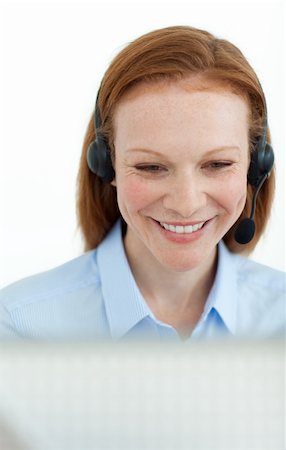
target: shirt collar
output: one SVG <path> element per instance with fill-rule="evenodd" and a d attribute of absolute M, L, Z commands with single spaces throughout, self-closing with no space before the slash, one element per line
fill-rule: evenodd
<path fill-rule="evenodd" d="M 125 253 L 121 231 L 121 220 L 118 220 L 113 228 L 99 246 L 97 253 L 98 264 L 102 286 L 102 292 L 105 304 L 107 317 L 109 324 L 112 338 L 119 339 L 135 326 L 140 321 L 148 316 L 154 319 L 154 315 L 144 300 L 135 281 L 132 273 Z M 213 307 L 220 316 L 229 332 L 234 335 L 236 330 L 237 293 L 236 260 L 236 256 L 230 252 L 222 241 L 218 244 L 218 265 L 214 283 L 207 300 L 201 320 L 204 320 L 209 314 Z"/>
<path fill-rule="evenodd" d="M 218 245 L 218 264 L 215 279 L 207 300 L 202 317 L 206 317 L 210 312 L 213 307 L 220 316 L 229 332 L 235 336 L 236 330 L 237 306 L 238 302 L 237 293 L 237 256 L 229 251 L 223 241 L 220 241 Z"/>
<path fill-rule="evenodd" d="M 118 220 L 113 228 L 99 246 L 97 253 L 97 258 L 102 286 L 102 292 L 105 304 L 107 317 L 109 324 L 112 338 L 119 339 L 144 318 L 150 314 L 150 310 L 143 298 L 135 281 L 132 273 L 125 253 L 121 231 L 121 220 Z"/>

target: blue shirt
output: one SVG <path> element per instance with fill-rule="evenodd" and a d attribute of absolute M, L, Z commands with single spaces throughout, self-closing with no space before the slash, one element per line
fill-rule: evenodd
<path fill-rule="evenodd" d="M 100 245 L 96 248 L 54 269 L 18 281 L 0 290 L 0 338 L 22 337 L 46 339 L 81 338 L 110 338 L 116 340 L 126 338 L 169 338 L 180 339 L 176 330 L 171 326 L 156 319 L 137 286 L 126 257 L 121 232 L 121 223 L 119 220 Z M 224 243 L 220 242 L 218 248 L 218 265 L 214 283 L 208 297 L 201 317 L 188 340 L 221 337 L 278 337 L 284 335 L 285 321 L 285 274 L 228 251 Z"/>

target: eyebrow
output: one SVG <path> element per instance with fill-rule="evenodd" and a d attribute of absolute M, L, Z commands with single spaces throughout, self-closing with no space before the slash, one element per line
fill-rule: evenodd
<path fill-rule="evenodd" d="M 242 151 L 240 147 L 235 145 L 231 146 L 223 146 L 212 149 L 208 151 L 203 155 L 206 156 L 210 156 L 213 154 L 229 150 L 235 150 L 239 152 Z M 133 148 L 126 150 L 126 153 L 145 153 L 152 154 L 158 157 L 165 157 L 166 155 L 157 151 L 145 148 Z"/>

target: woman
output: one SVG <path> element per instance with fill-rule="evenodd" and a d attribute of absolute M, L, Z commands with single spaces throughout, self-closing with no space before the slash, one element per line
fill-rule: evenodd
<path fill-rule="evenodd" d="M 105 73 L 97 98 L 95 112 L 90 121 L 84 142 L 78 178 L 78 218 L 85 244 L 85 254 L 53 270 L 27 278 L 3 289 L 1 293 L 0 327 L 2 336 L 19 336 L 43 338 L 108 337 L 115 339 L 138 337 L 188 339 L 227 336 L 267 337 L 281 335 L 284 325 L 284 310 L 285 278 L 283 273 L 251 261 L 246 257 L 255 247 L 264 230 L 270 214 L 274 188 L 273 151 L 270 144 L 265 97 L 256 75 L 242 54 L 235 46 L 204 31 L 189 27 L 177 26 L 154 31 L 137 39 L 119 53 Z"/>

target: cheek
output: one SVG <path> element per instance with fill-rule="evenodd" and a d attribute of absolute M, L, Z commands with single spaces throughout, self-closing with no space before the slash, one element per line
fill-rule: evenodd
<path fill-rule="evenodd" d="M 135 212 L 146 208 L 155 201 L 157 196 L 152 188 L 146 182 L 139 180 L 134 177 L 130 177 L 130 179 L 125 179 L 118 183 L 117 188 L 117 192 L 119 208 L 123 208 L 131 212 Z"/>
<path fill-rule="evenodd" d="M 246 178 L 240 176 L 238 177 L 233 176 L 228 178 L 225 182 L 220 185 L 217 191 L 217 201 L 230 213 L 236 212 L 238 210 L 242 210 L 245 204 L 247 191 L 247 183 Z"/>

